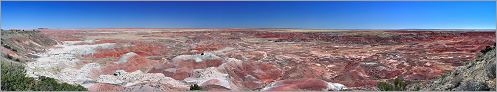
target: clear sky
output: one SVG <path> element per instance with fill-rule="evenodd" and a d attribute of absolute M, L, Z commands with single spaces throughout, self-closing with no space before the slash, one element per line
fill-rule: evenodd
<path fill-rule="evenodd" d="M 325 29 L 496 29 L 496 5 L 495 1 L 482 2 L 371 2 L 136 2 L 104 2 L 100 1 L 96 2 L 50 2 L 46 1 L 34 2 L 19 2 L 3 1 L 1 4 L 1 25 L 2 29 L 63 28 L 61 29 L 70 28 L 302 28 Z"/>

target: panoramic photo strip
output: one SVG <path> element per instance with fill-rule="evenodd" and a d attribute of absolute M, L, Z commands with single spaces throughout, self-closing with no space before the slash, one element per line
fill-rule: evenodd
<path fill-rule="evenodd" d="M 145 92 L 168 91 L 496 91 L 496 1 L 490 1 L 274 1 L 1 1 L 1 91 L 130 91 Z"/>

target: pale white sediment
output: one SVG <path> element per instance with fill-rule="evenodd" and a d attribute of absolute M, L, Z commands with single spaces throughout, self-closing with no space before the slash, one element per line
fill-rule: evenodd
<path fill-rule="evenodd" d="M 207 81 L 214 79 L 219 80 L 219 81 L 216 85 L 222 86 L 227 88 L 230 89 L 231 89 L 231 87 L 228 78 L 228 74 L 222 73 L 217 69 L 219 68 L 213 67 L 208 67 L 210 68 L 202 69 L 198 69 L 194 70 L 194 71 L 191 77 L 184 79 L 185 82 L 193 84 L 203 84 Z"/>
<path fill-rule="evenodd" d="M 345 85 L 338 83 L 334 83 L 328 82 L 328 89 L 326 90 L 329 90 L 338 91 L 347 89 Z"/>
<path fill-rule="evenodd" d="M 56 45 L 55 47 L 48 50 L 47 52 L 35 54 L 39 56 L 39 58 L 36 58 L 35 61 L 27 63 L 26 70 L 27 76 L 31 77 L 35 77 L 44 76 L 53 78 L 67 83 L 74 84 L 80 84 L 86 87 L 87 83 L 91 83 L 92 79 L 90 77 L 90 73 L 93 69 L 97 69 L 101 66 L 96 63 L 91 63 L 84 65 L 80 68 L 77 68 L 77 63 L 81 61 L 77 58 L 81 55 L 85 55 L 95 53 L 95 49 L 100 48 L 105 49 L 112 48 L 114 44 L 112 43 L 97 44 L 91 45 L 74 45 L 74 42 L 69 42 L 69 44 Z"/>
<path fill-rule="evenodd" d="M 203 62 L 204 60 L 219 59 L 221 58 L 212 53 L 203 53 L 203 54 L 187 55 L 180 55 L 173 58 L 172 61 L 175 62 L 184 61 L 193 59 L 196 62 Z"/>
<path fill-rule="evenodd" d="M 56 79 L 62 82 L 73 84 L 78 84 L 83 86 L 86 88 L 92 87 L 91 86 L 96 83 L 106 83 L 119 85 L 125 87 L 132 87 L 139 86 L 137 87 L 145 86 L 142 84 L 151 84 L 170 85 L 167 87 L 183 89 L 188 88 L 188 85 L 181 81 L 175 80 L 160 73 L 144 73 L 138 70 L 134 72 L 128 73 L 124 71 L 116 71 L 119 73 L 118 76 L 114 75 L 100 75 L 96 78 L 91 76 L 93 71 L 99 70 L 101 67 L 105 67 L 105 65 L 101 65 L 97 63 L 89 63 L 84 65 L 76 65 L 81 63 L 80 56 L 83 55 L 87 55 L 95 53 L 97 49 L 110 49 L 114 47 L 114 43 L 110 43 L 87 45 L 77 44 L 80 43 L 91 43 L 91 41 L 74 41 L 70 42 L 63 42 L 66 44 L 57 45 L 53 48 L 49 49 L 47 52 L 34 54 L 40 56 L 35 61 L 27 63 L 26 72 L 28 77 L 35 77 L 44 76 Z M 130 57 L 136 56 L 136 53 L 131 52 L 122 56 L 117 63 L 124 63 L 128 61 Z M 77 67 L 81 66 L 81 68 Z"/>
<path fill-rule="evenodd" d="M 62 42 L 63 44 L 68 45 L 72 45 L 84 43 L 91 44 L 95 42 L 95 40 L 91 39 L 86 39 L 88 40 L 80 41 L 66 41 Z"/>
<path fill-rule="evenodd" d="M 327 82 L 326 88 L 321 91 L 327 91 L 329 90 L 334 91 L 338 91 L 347 89 L 347 87 L 345 85 L 338 83 Z M 287 85 L 288 84 L 282 84 L 281 82 L 277 81 L 278 82 L 274 82 L 261 89 L 261 91 L 267 91 L 275 87 Z"/>
<path fill-rule="evenodd" d="M 153 83 L 166 84 L 173 85 L 173 87 L 182 88 L 186 88 L 188 85 L 180 81 L 178 81 L 169 77 L 167 77 L 160 73 L 145 73 L 139 70 L 130 73 L 123 71 L 125 70 L 117 70 L 115 74 L 113 75 L 100 75 L 98 79 L 96 81 L 100 83 L 106 83 L 118 85 L 126 87 L 134 86 L 134 85 L 146 83 Z"/>
<path fill-rule="evenodd" d="M 114 62 L 117 64 L 124 63 L 128 61 L 131 57 L 138 55 L 139 54 L 137 54 L 133 52 L 128 52 L 130 53 L 127 53 L 121 56 L 117 62 Z"/>

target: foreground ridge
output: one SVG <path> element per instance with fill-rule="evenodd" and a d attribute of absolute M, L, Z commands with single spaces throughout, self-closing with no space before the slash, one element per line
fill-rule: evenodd
<path fill-rule="evenodd" d="M 439 78 L 429 81 L 419 83 L 415 83 L 409 86 L 407 90 L 416 90 L 449 91 L 463 91 L 461 90 L 468 91 L 495 91 L 496 85 L 495 86 L 496 70 L 495 72 L 496 66 L 495 60 L 496 53 L 495 46 L 491 46 L 481 51 L 482 53 L 478 55 L 476 59 L 463 66 L 458 67 L 455 71 L 444 75 Z"/>

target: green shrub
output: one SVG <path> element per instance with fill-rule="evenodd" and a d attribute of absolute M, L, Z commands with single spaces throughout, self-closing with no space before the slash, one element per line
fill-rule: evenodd
<path fill-rule="evenodd" d="M 24 68 L 23 67 L 23 66 L 6 63 L 2 62 L 1 65 L 1 73 L 2 71 L 1 78 L 1 88 L 2 90 L 17 91 L 22 91 L 29 90 L 29 89 L 32 85 L 33 82 L 35 82 L 34 78 L 26 77 Z"/>
<path fill-rule="evenodd" d="M 201 90 L 202 88 L 196 84 L 190 86 L 190 90 Z"/>
<path fill-rule="evenodd" d="M 88 90 L 80 85 L 73 85 L 65 83 L 58 83 L 56 79 L 51 78 L 43 76 L 40 76 L 38 80 L 34 80 L 36 79 L 30 77 L 26 77 L 25 71 L 23 66 L 19 65 L 15 65 L 3 62 L 1 64 L 1 69 L 2 73 L 1 78 L 1 89 L 5 91 L 30 91 L 28 90 L 37 91 L 84 91 Z"/>
<path fill-rule="evenodd" d="M 394 90 L 398 91 L 402 91 L 405 90 L 406 85 L 405 81 L 401 78 L 396 78 L 394 81 Z"/>
<path fill-rule="evenodd" d="M 405 90 L 406 84 L 402 78 L 397 78 L 393 81 L 393 85 L 392 83 L 382 82 L 378 82 L 377 84 L 377 88 L 382 91 L 401 91 Z"/>
<path fill-rule="evenodd" d="M 385 82 L 378 82 L 377 84 L 377 88 L 381 91 L 388 91 L 393 90 L 393 86 L 389 83 Z"/>

